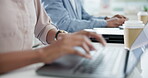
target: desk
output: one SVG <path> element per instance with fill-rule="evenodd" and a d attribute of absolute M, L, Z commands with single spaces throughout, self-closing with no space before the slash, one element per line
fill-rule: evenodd
<path fill-rule="evenodd" d="M 54 78 L 56 77 L 51 77 L 41 76 L 37 75 L 35 71 L 36 71 L 37 68 L 43 65 L 42 63 L 38 63 L 40 64 L 36 64 L 22 68 L 11 72 L 0 76 L 0 78 Z"/>
<path fill-rule="evenodd" d="M 43 65 L 42 63 L 38 63 L 40 64 L 36 64 L 22 68 L 11 72 L 0 76 L 0 78 L 58 78 L 56 77 L 49 77 L 41 76 L 37 75 L 35 71 L 36 71 L 37 68 Z M 141 62 L 142 66 L 141 64 L 143 72 L 142 73 L 143 78 L 148 78 L 148 73 L 147 75 L 148 71 L 148 60 L 147 62 L 148 56 L 148 50 L 145 55 L 142 57 Z M 132 78 L 136 78 L 134 77 L 129 77 Z M 139 78 L 138 76 L 137 78 Z"/>

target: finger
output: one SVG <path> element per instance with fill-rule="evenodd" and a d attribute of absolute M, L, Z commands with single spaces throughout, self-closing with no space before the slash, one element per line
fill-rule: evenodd
<path fill-rule="evenodd" d="M 116 17 L 122 19 L 124 19 L 126 21 L 129 19 L 123 15 L 120 15 L 118 14 L 112 17 L 112 18 Z"/>
<path fill-rule="evenodd" d="M 81 47 L 84 49 L 87 54 L 90 54 L 90 50 L 91 50 L 87 45 L 86 43 L 83 43 Z"/>
<path fill-rule="evenodd" d="M 115 24 L 114 22 L 114 27 L 118 27 L 122 25 L 121 23 L 117 22 Z"/>
<path fill-rule="evenodd" d="M 108 21 L 112 21 L 113 22 L 118 20 L 120 18 L 114 17 L 113 18 L 106 20 Z"/>
<path fill-rule="evenodd" d="M 112 17 L 122 18 L 122 16 L 118 14 L 116 15 L 115 15 Z"/>
<path fill-rule="evenodd" d="M 95 50 L 95 49 L 91 42 L 89 38 L 83 35 L 83 36 L 80 37 L 82 38 L 76 41 L 80 41 L 76 43 L 78 45 L 82 47 L 82 49 L 83 47 L 85 51 L 88 52 L 91 50 Z"/>
<path fill-rule="evenodd" d="M 67 54 L 73 54 L 87 58 L 91 58 L 91 55 L 86 53 L 83 53 L 73 48 L 68 48 L 67 52 L 68 50 Z"/>
<path fill-rule="evenodd" d="M 102 36 L 97 34 L 98 33 L 93 32 L 83 31 L 82 30 L 80 34 L 88 37 L 96 38 L 96 40 L 98 40 L 101 44 L 105 46 L 106 45 L 106 41 L 105 40 Z M 87 44 L 94 49 L 96 49 L 91 45 L 93 44 Z M 83 41 L 83 40 L 82 39 L 82 41 Z"/>
<path fill-rule="evenodd" d="M 92 58 L 90 54 L 84 54 L 76 50 L 73 50 L 73 54 L 74 54 L 87 58 L 91 59 Z"/>
<path fill-rule="evenodd" d="M 90 39 L 85 37 L 85 41 L 87 45 L 89 48 L 89 50 L 96 50 L 92 43 Z M 91 37 L 91 36 L 90 35 L 90 37 Z"/>
<path fill-rule="evenodd" d="M 118 19 L 118 23 L 117 21 L 118 25 L 120 25 L 124 24 L 125 20 L 126 19 Z"/>
<path fill-rule="evenodd" d="M 128 18 L 124 16 L 122 17 L 126 20 L 128 20 Z"/>
<path fill-rule="evenodd" d="M 90 32 L 89 35 L 93 38 L 94 38 L 98 41 L 104 46 L 106 45 L 106 41 L 105 40 L 102 36 L 103 35 L 100 35 L 95 32 Z"/>
<path fill-rule="evenodd" d="M 96 32 L 92 32 L 84 31 L 84 33 L 82 33 L 88 37 L 95 38 L 97 39 L 95 40 L 98 40 L 101 44 L 105 46 L 106 45 L 106 41 L 105 40 L 102 36 L 102 35 L 97 34 Z M 95 50 L 94 45 L 93 47 L 91 43 L 89 42 L 92 42 L 88 39 L 87 41 L 89 46 L 94 50 Z"/>
<path fill-rule="evenodd" d="M 117 21 L 114 22 L 114 26 L 117 27 L 122 25 L 123 23 L 124 25 L 125 19 L 121 19 L 117 18 Z"/>
<path fill-rule="evenodd" d="M 101 36 L 103 35 L 98 35 L 98 38 L 95 39 L 98 40 L 104 47 L 106 44 L 106 40 Z"/>
<path fill-rule="evenodd" d="M 123 18 L 126 19 L 126 17 L 122 15 L 116 14 L 118 15 L 113 16 L 121 19 Z"/>

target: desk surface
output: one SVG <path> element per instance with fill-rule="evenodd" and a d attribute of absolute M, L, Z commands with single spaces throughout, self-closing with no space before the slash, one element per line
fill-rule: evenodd
<path fill-rule="evenodd" d="M 54 78 L 56 77 L 51 77 L 41 76 L 37 75 L 35 71 L 36 71 L 37 68 L 43 65 L 44 64 L 33 64 L 35 65 L 28 66 L 14 71 L 0 76 L 0 78 Z"/>
<path fill-rule="evenodd" d="M 0 78 L 58 78 L 56 77 L 49 77 L 41 76 L 37 75 L 35 71 L 37 71 L 35 70 L 44 64 L 40 63 L 38 64 L 36 64 L 25 67 L 11 72 L 3 75 L 0 75 Z M 148 78 L 148 73 L 147 75 L 148 71 L 148 60 L 147 62 L 148 56 L 148 50 L 142 58 L 141 61 L 142 71 L 143 69 L 142 74 L 143 78 Z"/>

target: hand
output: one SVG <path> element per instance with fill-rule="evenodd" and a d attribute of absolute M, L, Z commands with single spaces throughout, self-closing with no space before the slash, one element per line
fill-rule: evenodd
<path fill-rule="evenodd" d="M 94 32 L 82 31 L 78 31 L 80 32 L 70 33 L 72 34 L 68 33 L 69 34 L 65 33 L 61 33 L 59 34 L 57 39 L 59 40 L 59 39 L 63 38 L 68 35 L 83 35 L 89 38 L 91 37 L 92 38 L 96 38 L 96 40 L 101 42 L 102 45 L 105 45 L 106 43 L 106 42 L 102 36 L 103 35 L 100 35 Z"/>
<path fill-rule="evenodd" d="M 118 27 L 122 25 L 123 23 L 124 25 L 125 19 L 121 19 L 116 17 L 114 17 L 107 20 L 107 27 L 113 28 L 114 27 Z"/>
<path fill-rule="evenodd" d="M 107 27 L 117 27 L 122 25 L 122 23 L 123 25 L 125 21 L 129 19 L 125 17 L 125 16 L 117 14 L 118 15 L 115 15 L 111 18 L 106 19 L 107 21 Z"/>
<path fill-rule="evenodd" d="M 115 15 L 111 18 L 115 18 L 116 17 L 122 19 L 128 20 L 128 18 L 122 15 L 116 14 L 118 15 Z"/>
<path fill-rule="evenodd" d="M 97 39 L 99 41 L 100 41 L 104 46 L 106 42 L 105 41 L 102 37 L 102 36 L 95 33 L 93 32 L 82 31 L 78 32 L 70 34 L 65 35 L 63 38 L 61 38 L 58 40 L 54 42 L 48 46 L 38 50 L 39 54 L 40 52 L 41 57 L 41 61 L 47 63 L 51 62 L 56 59 L 64 55 L 69 54 L 74 54 L 87 58 L 91 58 L 90 53 L 89 55 L 90 50 L 95 50 L 95 49 L 91 43 L 91 41 L 87 38 L 89 37 L 93 37 Z M 86 54 L 82 54 L 82 53 L 74 49 L 75 46 L 79 46 L 83 48 L 86 52 Z"/>
<path fill-rule="evenodd" d="M 74 35 L 84 35 L 88 37 L 89 38 L 95 38 L 98 42 L 99 40 L 102 45 L 106 45 L 106 41 L 105 40 L 102 36 L 103 35 L 100 35 L 94 32 L 82 31 L 78 31 L 80 32 L 71 33 Z"/>

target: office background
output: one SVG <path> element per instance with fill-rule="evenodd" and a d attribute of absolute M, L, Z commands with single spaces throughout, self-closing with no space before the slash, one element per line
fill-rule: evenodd
<path fill-rule="evenodd" d="M 137 20 L 137 13 L 140 11 L 144 10 L 144 7 L 147 7 L 148 9 L 148 0 L 82 0 L 83 4 L 83 5 L 85 9 L 90 15 L 97 16 L 112 16 L 116 14 L 121 14 L 126 16 L 130 19 L 133 20 Z M 33 43 L 33 44 L 37 44 L 41 41 L 38 41 L 36 38 Z"/>
<path fill-rule="evenodd" d="M 89 14 L 96 16 L 103 16 L 101 15 L 106 16 L 111 16 L 117 14 L 122 14 L 126 16 L 131 19 L 137 19 L 137 17 L 136 17 L 138 12 L 144 10 L 144 7 L 147 7 L 148 9 L 148 0 L 83 0 L 84 7 Z"/>

